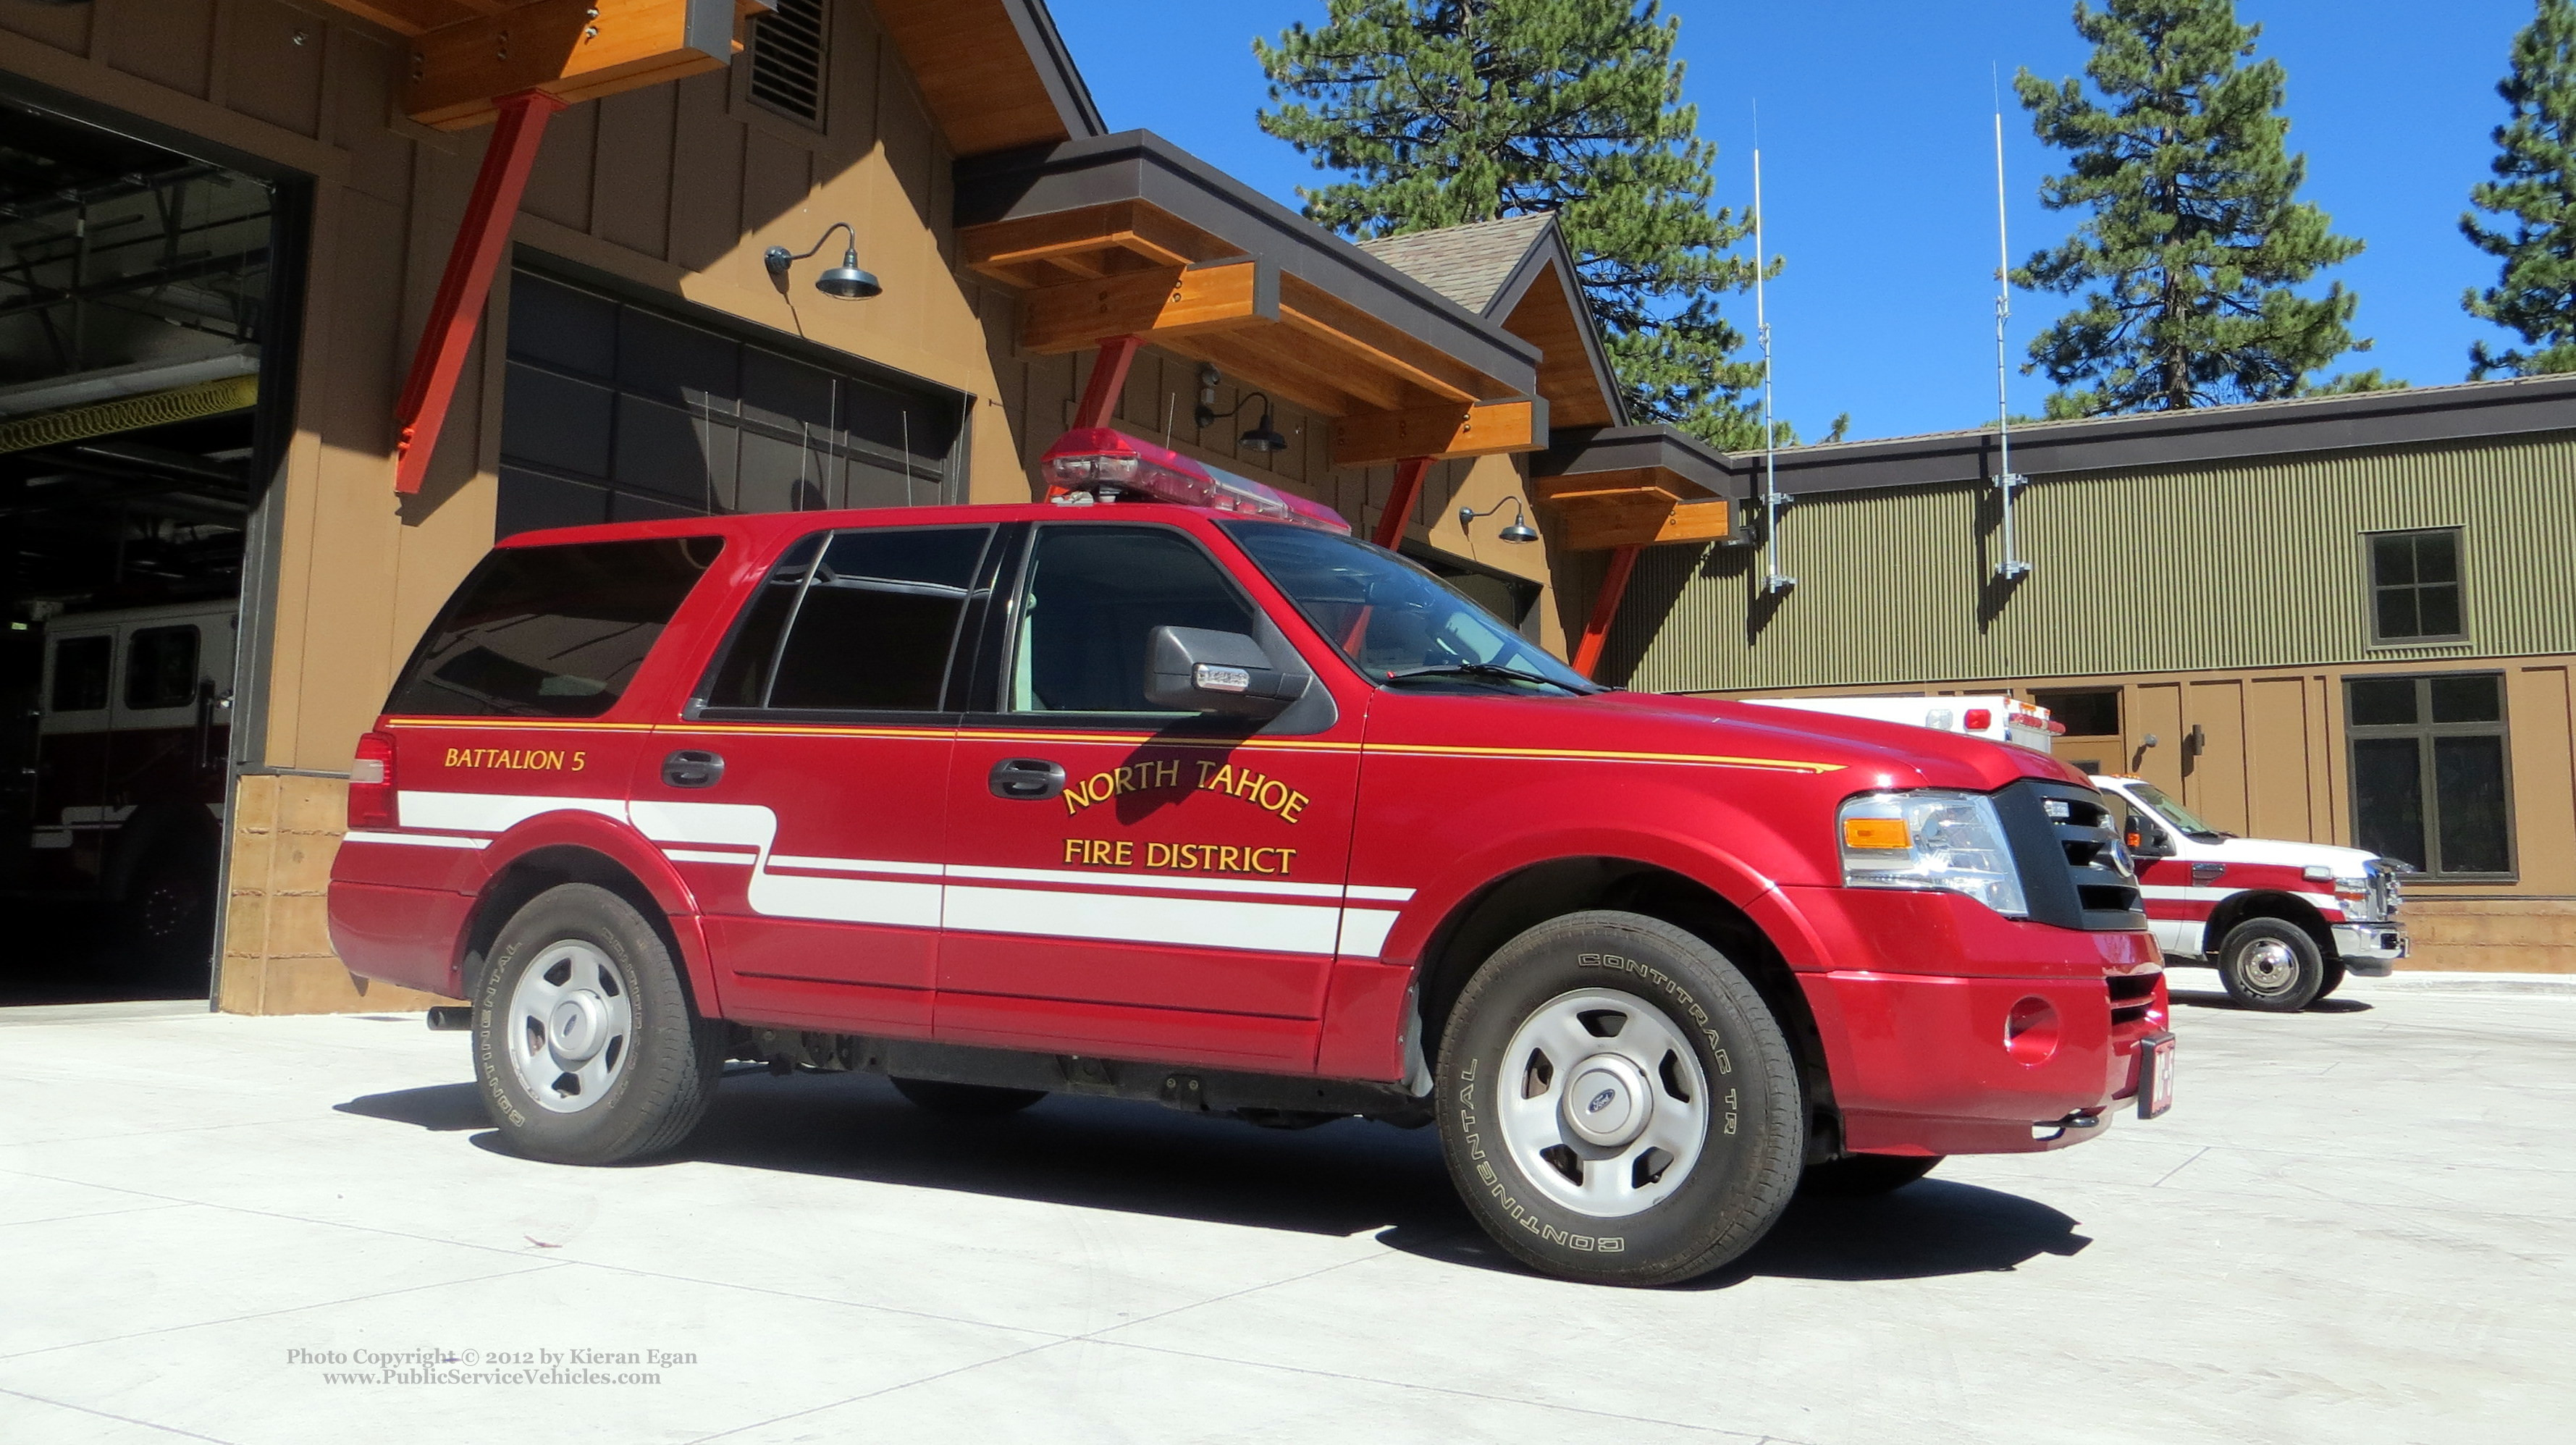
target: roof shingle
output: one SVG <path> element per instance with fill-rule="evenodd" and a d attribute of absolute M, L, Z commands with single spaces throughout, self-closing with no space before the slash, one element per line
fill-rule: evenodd
<path fill-rule="evenodd" d="M 1499 291 L 1554 221 L 1553 213 L 1539 213 L 1426 231 L 1419 231 L 1358 243 L 1361 249 L 1413 277 L 1472 312 L 1483 316 Z"/>

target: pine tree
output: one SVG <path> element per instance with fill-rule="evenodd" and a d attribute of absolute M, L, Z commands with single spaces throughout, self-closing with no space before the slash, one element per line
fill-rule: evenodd
<path fill-rule="evenodd" d="M 2514 331 L 2532 351 L 2493 351 L 2484 340 L 2472 345 L 2470 379 L 2482 379 L 2492 372 L 2525 375 L 2576 370 L 2576 0 L 2539 0 L 2536 19 L 2514 39 L 2511 72 L 2496 88 L 2509 107 L 2509 120 L 2492 133 L 2499 152 L 2491 164 L 2495 179 L 2474 186 L 2471 198 L 2476 209 L 2511 220 L 2509 227 L 2490 230 L 2471 213 L 2461 216 L 2461 229 L 2475 246 L 2502 261 L 2499 284 L 2482 292 L 2471 290 L 2462 303 L 2470 313 Z"/>
<path fill-rule="evenodd" d="M 1544 212 L 1558 215 L 1633 417 L 1670 422 L 1724 448 L 1759 445 L 1759 412 L 1745 398 L 1761 382 L 1759 362 L 1734 359 L 1745 337 L 1719 314 L 1718 296 L 1751 285 L 1753 262 L 1726 254 L 1748 231 L 1729 208 L 1711 208 L 1715 147 L 1696 136 L 1696 108 L 1681 101 L 1683 66 L 1671 58 L 1679 21 L 1661 18 L 1655 0 L 1330 0 L 1326 23 L 1315 31 L 1295 23 L 1274 42 L 1254 40 L 1275 107 L 1259 114 L 1261 127 L 1347 180 L 1299 190 L 1309 219 L 1362 239 Z"/>
<path fill-rule="evenodd" d="M 2071 238 L 2013 273 L 2022 286 L 2083 297 L 2080 304 L 2032 342 L 2030 370 L 2043 370 L 2060 389 L 2047 400 L 2052 418 L 2160 410 L 2394 385 L 2370 370 L 2309 387 L 2306 377 L 2346 351 L 2368 350 L 2349 330 L 2358 299 L 2337 282 L 2317 297 L 2294 288 L 2363 250 L 2361 241 L 2334 234 L 2323 210 L 2294 198 L 2305 177 L 2304 157 L 2287 152 L 2283 69 L 2275 59 L 2239 66 L 2252 53 L 2261 28 L 2237 23 L 2233 0 L 2108 0 L 2098 12 L 2077 0 L 2073 24 L 2095 48 L 2085 70 L 2099 101 L 2072 77 L 2053 87 L 2024 69 L 2014 84 L 2041 140 L 2069 152 L 2069 170 L 2043 180 L 2041 198 L 2050 209 L 2089 211 Z"/>

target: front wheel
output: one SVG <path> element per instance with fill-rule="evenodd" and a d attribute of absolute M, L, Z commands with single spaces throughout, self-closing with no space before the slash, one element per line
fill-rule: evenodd
<path fill-rule="evenodd" d="M 2218 972 L 2228 993 L 2240 1004 L 2261 1011 L 2294 1012 L 2305 1007 L 2322 992 L 2326 981 L 2325 960 L 2314 939 L 2296 925 L 2277 918 L 2255 918 L 2236 925 L 2226 936 L 2219 949 Z"/>
<path fill-rule="evenodd" d="M 677 1146 L 698 1123 L 711 1100 L 725 1052 L 723 1028 L 696 1015 L 664 938 L 632 903 L 605 888 L 575 882 L 550 889 L 524 905 L 501 930 L 476 992 L 473 1017 L 477 1080 L 493 1118 L 510 1149 L 529 1156 L 561 1163 L 605 1164 L 647 1157 Z"/>
<path fill-rule="evenodd" d="M 1541 923 L 1499 949 L 1470 979 L 1450 1015 L 1440 1050 L 1440 1127 L 1451 1178 L 1485 1229 L 1510 1253 L 1543 1272 L 1588 1282 L 1647 1286 L 1680 1281 L 1719 1267 L 1751 1248 L 1776 1221 L 1795 1189 L 1802 1155 L 1802 1111 L 1797 1073 L 1785 1037 L 1754 987 L 1724 954 L 1678 927 L 1632 914 L 1588 911 Z"/>

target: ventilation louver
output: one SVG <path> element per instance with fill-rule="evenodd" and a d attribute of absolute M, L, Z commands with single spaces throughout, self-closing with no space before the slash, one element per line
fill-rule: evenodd
<path fill-rule="evenodd" d="M 825 122 L 826 0 L 778 0 L 773 11 L 753 17 L 750 29 L 749 60 L 749 91 L 754 100 L 773 111 L 820 128 Z"/>

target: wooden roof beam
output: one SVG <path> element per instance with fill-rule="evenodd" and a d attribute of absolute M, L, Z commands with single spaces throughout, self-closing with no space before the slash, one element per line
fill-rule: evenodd
<path fill-rule="evenodd" d="M 1127 251 L 1158 265 L 1183 265 L 1238 256 L 1241 250 L 1143 202 L 1125 202 L 984 224 L 961 229 L 958 240 L 964 262 L 972 269 L 1018 285 L 1020 274 L 1012 270 L 1029 262 L 1089 258 L 1105 252 Z"/>
<path fill-rule="evenodd" d="M 1736 516 L 1733 502 L 1723 499 L 1674 503 L 1641 497 L 1633 500 L 1603 500 L 1555 507 L 1562 523 L 1559 544 L 1570 550 L 1585 551 L 1644 545 L 1725 540 L 1736 536 Z"/>
<path fill-rule="evenodd" d="M 1343 416 L 1335 426 L 1331 461 L 1335 467 L 1358 467 L 1418 457 L 1462 458 L 1532 451 L 1546 446 L 1548 438 L 1547 401 L 1527 398 L 1495 402 L 1457 403 L 1395 411 L 1362 412 Z"/>
<path fill-rule="evenodd" d="M 737 0 L 534 0 L 530 3 L 418 33 L 411 44 L 413 72 L 403 103 L 407 115 L 424 125 L 453 130 L 483 124 L 498 115 L 497 97 L 536 89 L 569 104 L 727 66 L 736 48 Z"/>
<path fill-rule="evenodd" d="M 1037 289 L 1024 294 L 1020 343 L 1023 350 L 1041 355 L 1081 351 L 1116 336 L 1136 335 L 1153 344 L 1166 337 L 1235 329 L 1276 321 L 1280 310 L 1278 269 L 1266 263 L 1247 259 L 1192 267 L 1167 267 Z"/>

